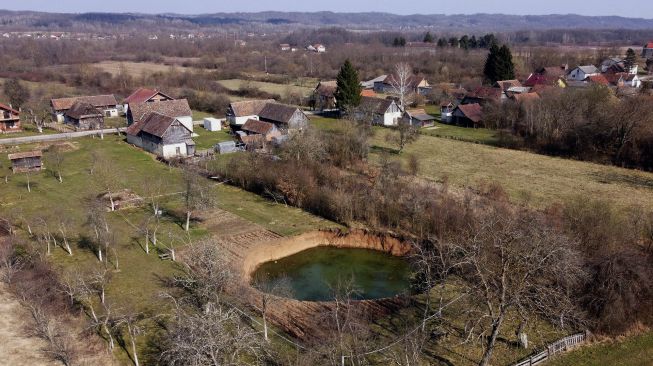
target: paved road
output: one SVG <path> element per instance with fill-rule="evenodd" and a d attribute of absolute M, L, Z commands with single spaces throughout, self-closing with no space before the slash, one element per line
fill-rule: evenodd
<path fill-rule="evenodd" d="M 127 128 L 116 128 L 100 130 L 82 131 L 63 133 L 58 134 L 38 135 L 22 137 L 6 138 L 0 139 L 0 145 L 13 145 L 33 143 L 47 141 L 67 140 L 82 137 L 95 135 L 98 136 L 102 133 L 107 134 L 112 134 L 124 132 Z"/>

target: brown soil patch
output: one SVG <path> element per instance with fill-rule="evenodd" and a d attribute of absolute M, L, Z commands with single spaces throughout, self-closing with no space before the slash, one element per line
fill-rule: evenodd
<path fill-rule="evenodd" d="M 46 346 L 45 342 L 38 338 L 27 336 L 25 330 L 30 316 L 28 312 L 8 290 L 5 284 L 0 283 L 0 321 L 0 364 L 18 366 L 30 366 L 53 365 L 56 363 L 50 361 L 41 354 L 40 350 Z"/>

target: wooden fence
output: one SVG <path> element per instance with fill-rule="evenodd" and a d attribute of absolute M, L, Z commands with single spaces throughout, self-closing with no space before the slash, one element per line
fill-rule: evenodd
<path fill-rule="evenodd" d="M 564 352 L 587 341 L 587 333 L 583 332 L 568 336 L 546 346 L 546 349 L 523 360 L 513 365 L 514 366 L 530 366 L 539 365 L 555 354 Z"/>

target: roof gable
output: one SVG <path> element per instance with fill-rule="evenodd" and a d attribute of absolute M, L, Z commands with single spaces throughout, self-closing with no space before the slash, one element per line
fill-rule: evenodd
<path fill-rule="evenodd" d="M 363 96 L 361 98 L 361 102 L 358 107 L 359 110 L 366 112 L 370 112 L 378 114 L 383 114 L 387 113 L 388 109 L 394 104 L 396 104 L 394 100 L 390 99 L 384 99 L 373 97 L 369 97 Z"/>
<path fill-rule="evenodd" d="M 0 110 L 4 110 L 9 112 L 13 114 L 17 114 L 17 116 L 20 112 L 14 109 L 9 106 L 2 103 L 0 103 Z"/>
<path fill-rule="evenodd" d="M 242 130 L 259 134 L 263 134 L 263 135 L 267 134 L 272 131 L 276 128 L 274 124 L 267 122 L 257 120 L 253 119 L 249 119 L 241 128 Z"/>
<path fill-rule="evenodd" d="M 155 89 L 139 88 L 129 96 L 123 100 L 123 104 L 139 103 L 143 103 L 148 101 L 157 95 L 160 95 L 165 98 L 171 100 L 176 99 L 167 95 L 162 92 Z"/>
<path fill-rule="evenodd" d="M 481 122 L 483 113 L 482 108 L 480 104 L 475 103 L 473 104 L 459 105 L 456 109 L 462 113 L 466 117 L 475 123 Z"/>
<path fill-rule="evenodd" d="M 84 117 L 103 117 L 102 112 L 89 103 L 81 101 L 77 101 L 66 111 L 65 115 L 72 118 L 76 119 L 80 119 Z"/>
<path fill-rule="evenodd" d="M 267 103 L 259 113 L 259 117 L 263 119 L 275 122 L 288 124 L 297 111 L 302 112 L 296 107 L 275 103 Z"/>

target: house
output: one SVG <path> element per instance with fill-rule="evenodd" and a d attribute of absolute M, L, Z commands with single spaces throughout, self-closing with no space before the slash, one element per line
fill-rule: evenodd
<path fill-rule="evenodd" d="M 431 92 L 432 88 L 428 82 L 424 77 L 416 75 L 410 75 L 406 81 L 406 87 L 410 93 L 422 95 L 427 95 Z M 396 94 L 397 92 L 396 88 L 399 78 L 393 75 L 388 75 L 381 81 L 376 81 L 374 84 L 374 92 L 381 93 Z"/>
<path fill-rule="evenodd" d="M 361 85 L 364 90 L 373 89 L 376 82 L 383 82 L 387 77 L 387 75 L 382 75 L 378 77 L 370 80 L 364 81 L 361 82 Z"/>
<path fill-rule="evenodd" d="M 300 130 L 308 126 L 309 120 L 305 113 L 297 107 L 293 106 L 276 103 L 267 103 L 258 114 L 259 120 L 272 123 L 274 124 L 283 132 L 291 130 Z"/>
<path fill-rule="evenodd" d="M 320 44 L 316 44 L 311 47 L 313 47 L 315 51 L 313 52 L 322 53 L 326 52 L 326 47 L 324 45 Z"/>
<path fill-rule="evenodd" d="M 645 45 L 644 45 L 642 53 L 642 58 L 649 59 L 649 58 L 653 58 L 653 40 Z"/>
<path fill-rule="evenodd" d="M 370 120 L 374 125 L 391 126 L 397 125 L 399 120 L 402 116 L 402 111 L 396 101 L 388 98 L 384 99 L 371 97 L 361 97 L 361 102 L 354 112 L 356 119 L 361 120 Z"/>
<path fill-rule="evenodd" d="M 323 111 L 326 110 L 331 110 L 335 108 L 335 94 L 337 87 L 337 81 L 323 81 L 319 82 L 313 94 L 314 105 L 314 109 Z"/>
<path fill-rule="evenodd" d="M 472 127 L 477 127 L 482 125 L 483 115 L 482 107 L 479 103 L 470 104 L 460 105 L 453 111 L 452 115 L 452 119 L 455 124 L 463 126 Z"/>
<path fill-rule="evenodd" d="M 288 44 L 280 44 L 280 47 L 281 51 L 289 51 L 291 50 L 291 46 Z"/>
<path fill-rule="evenodd" d="M 275 124 L 282 132 L 293 130 L 302 129 L 307 126 L 309 121 L 307 116 L 298 107 L 281 104 L 271 99 L 267 100 L 255 100 L 236 102 L 230 104 L 227 112 L 227 120 L 234 128 L 243 125 L 250 119 L 259 120 Z"/>
<path fill-rule="evenodd" d="M 119 115 L 118 108 L 118 104 L 114 95 L 98 95 L 96 96 L 86 96 L 67 98 L 52 99 L 50 103 L 52 108 L 53 115 L 58 122 L 64 122 L 65 118 L 65 113 L 78 101 L 90 104 L 95 108 L 101 111 L 104 117 L 116 117 Z"/>
<path fill-rule="evenodd" d="M 567 77 L 568 80 L 579 81 L 585 81 L 588 77 L 600 74 L 600 71 L 593 65 L 587 65 L 585 66 L 579 66 L 571 70 Z"/>
<path fill-rule="evenodd" d="M 642 88 L 642 82 L 637 74 L 636 75 L 625 73 L 621 73 L 617 74 L 605 74 L 603 75 L 611 86 L 620 87 Z"/>
<path fill-rule="evenodd" d="M 435 117 L 430 115 L 423 109 L 410 109 L 406 110 L 402 117 L 402 122 L 408 123 L 412 126 L 417 127 L 424 127 L 433 126 L 435 122 Z"/>
<path fill-rule="evenodd" d="M 195 152 L 195 144 L 192 139 L 192 133 L 182 121 L 175 117 L 165 115 L 155 112 L 150 112 L 139 121 L 131 125 L 127 129 L 127 141 L 132 144 L 165 159 L 192 156 Z"/>
<path fill-rule="evenodd" d="M 490 102 L 500 102 L 507 97 L 500 88 L 490 87 L 485 86 L 481 86 L 466 94 L 461 103 L 462 104 L 480 104 Z"/>
<path fill-rule="evenodd" d="M 20 132 L 22 131 L 20 117 L 20 112 L 4 104 L 0 103 L 0 133 L 9 133 Z"/>
<path fill-rule="evenodd" d="M 451 122 L 452 116 L 453 111 L 455 108 L 454 104 L 450 102 L 442 102 L 440 106 L 440 110 L 441 116 L 440 120 L 444 123 L 448 123 Z"/>
<path fill-rule="evenodd" d="M 192 112 L 186 99 L 179 99 L 177 100 L 171 100 L 155 102 L 133 103 L 130 105 L 127 117 L 129 126 L 137 123 L 141 121 L 151 113 L 156 113 L 175 118 L 185 125 L 191 132 L 193 131 Z"/>
<path fill-rule="evenodd" d="M 557 66 L 541 67 L 535 70 L 535 72 L 531 74 L 523 84 L 523 86 L 528 87 L 533 87 L 537 85 L 543 85 L 552 86 L 565 87 L 564 80 L 568 70 L 568 65 Z"/>
<path fill-rule="evenodd" d="M 265 100 L 253 100 L 234 102 L 229 105 L 226 116 L 227 122 L 232 125 L 243 125 L 248 119 L 259 119 L 259 114 L 265 105 L 269 103 L 276 103 L 276 101 L 272 99 Z"/>
<path fill-rule="evenodd" d="M 104 128 L 104 117 L 102 112 L 89 103 L 81 101 L 76 101 L 72 107 L 65 112 L 64 119 L 64 123 L 71 125 L 77 130 L 95 130 Z"/>
<path fill-rule="evenodd" d="M 15 173 L 39 171 L 43 168 L 42 161 L 42 152 L 38 150 L 36 151 L 32 151 L 10 154 L 9 153 L 8 158 L 11 162 L 12 166 L 12 171 Z"/>
<path fill-rule="evenodd" d="M 282 135 L 281 131 L 277 128 L 275 124 L 254 119 L 250 119 L 242 126 L 241 131 L 243 131 L 248 135 L 261 135 L 268 142 L 273 140 L 273 138 L 279 137 Z"/>
<path fill-rule="evenodd" d="M 624 60 L 620 58 L 610 58 L 603 61 L 601 65 L 601 73 L 607 73 L 614 74 L 621 73 L 638 74 L 638 65 L 631 66 L 629 70 L 626 70 L 626 64 Z"/>

